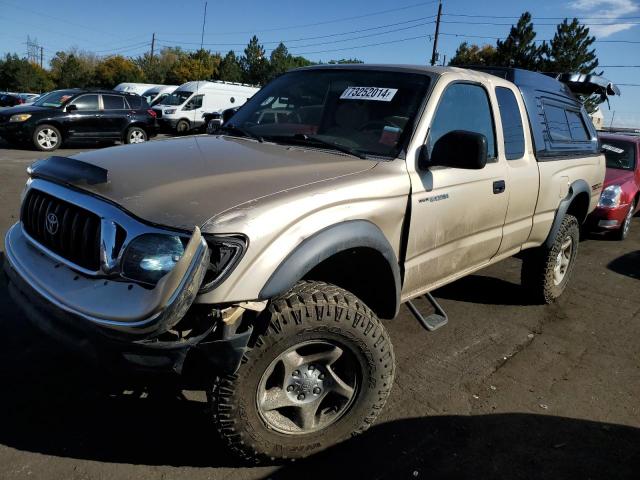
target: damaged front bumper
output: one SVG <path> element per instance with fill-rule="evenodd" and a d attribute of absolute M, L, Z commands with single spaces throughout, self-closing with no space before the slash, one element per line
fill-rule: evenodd
<path fill-rule="evenodd" d="M 167 341 L 163 335 L 183 319 L 194 301 L 205 274 L 209 261 L 209 251 L 206 243 L 196 228 L 182 258 L 170 272 L 152 289 L 130 282 L 85 276 L 45 254 L 30 243 L 22 230 L 21 223 L 16 223 L 7 233 L 5 241 L 5 261 L 4 270 L 9 280 L 9 290 L 12 297 L 25 312 L 30 320 L 43 331 L 100 361 L 114 362 L 146 369 L 181 373 L 186 357 L 194 350 L 199 350 L 214 368 L 223 373 L 234 372 L 245 350 L 251 333 L 250 328 L 241 333 L 228 328 L 216 333 L 217 323 L 195 335 Z"/>

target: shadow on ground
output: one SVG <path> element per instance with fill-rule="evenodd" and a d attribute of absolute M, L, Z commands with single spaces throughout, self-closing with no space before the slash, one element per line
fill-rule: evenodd
<path fill-rule="evenodd" d="M 498 278 L 475 274 L 462 278 L 435 291 L 434 294 L 437 298 L 447 299 L 471 303 L 491 305 L 531 305 L 531 299 L 527 297 L 527 292 L 521 285 L 509 282 Z"/>
<path fill-rule="evenodd" d="M 640 280 L 640 250 L 637 251 L 627 253 L 610 262 L 607 266 L 608 269 L 616 273 Z"/>
<path fill-rule="evenodd" d="M 640 429 L 629 427 L 558 417 L 527 414 L 496 414 L 480 416 L 447 416 L 398 420 L 374 426 L 363 434 L 313 457 L 285 466 L 269 478 L 276 479 L 299 478 L 302 472 L 313 472 L 313 478 L 423 478 L 427 479 L 458 478 L 591 479 L 636 478 L 640 467 Z"/>

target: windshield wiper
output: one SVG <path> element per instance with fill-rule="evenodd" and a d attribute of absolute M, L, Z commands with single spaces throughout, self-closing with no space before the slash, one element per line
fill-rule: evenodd
<path fill-rule="evenodd" d="M 337 143 L 322 139 L 317 136 L 312 136 L 301 133 L 290 136 L 286 135 L 276 136 L 268 136 L 267 139 L 273 139 L 285 142 L 293 140 L 293 143 L 302 144 L 313 144 L 331 149 L 354 156 L 361 159 L 368 159 L 367 155 L 360 151 Z"/>
<path fill-rule="evenodd" d="M 239 134 L 244 137 L 251 138 L 261 143 L 264 142 L 264 137 L 257 135 L 250 131 L 241 127 L 232 124 L 228 124 L 221 127 L 218 131 L 225 131 L 232 134 Z"/>

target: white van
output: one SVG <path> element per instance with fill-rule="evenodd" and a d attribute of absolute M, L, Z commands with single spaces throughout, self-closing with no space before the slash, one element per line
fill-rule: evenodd
<path fill-rule="evenodd" d="M 153 108 L 161 125 L 182 134 L 186 133 L 190 130 L 202 127 L 205 122 L 203 115 L 208 113 L 217 112 L 242 105 L 260 89 L 258 87 L 237 83 L 218 81 L 213 82 L 205 81 L 192 81 L 182 85 L 162 101 L 162 105 L 157 105 Z"/>
<path fill-rule="evenodd" d="M 136 94 L 141 95 L 149 89 L 153 87 L 158 87 L 163 85 L 152 84 L 138 83 L 130 83 L 124 82 L 126 83 L 121 83 L 117 85 L 114 89 L 116 91 L 132 93 Z"/>
<path fill-rule="evenodd" d="M 147 101 L 150 106 L 162 104 L 162 101 L 177 89 L 179 87 L 176 85 L 160 85 L 149 88 L 141 94 Z"/>

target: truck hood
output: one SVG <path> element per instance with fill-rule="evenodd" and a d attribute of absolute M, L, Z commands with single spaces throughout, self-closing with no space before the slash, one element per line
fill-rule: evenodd
<path fill-rule="evenodd" d="M 258 142 L 254 140 L 221 136 L 193 136 L 184 138 L 149 142 L 81 153 L 71 157 L 107 169 L 107 183 L 92 185 L 82 182 L 74 185 L 110 200 L 140 218 L 156 224 L 187 229 L 202 225 L 210 218 L 238 205 L 308 184 L 325 181 L 371 169 L 378 162 L 354 158 L 338 153 Z"/>
<path fill-rule="evenodd" d="M 603 187 L 605 188 L 611 185 L 621 185 L 628 181 L 633 179 L 634 174 L 632 171 L 621 169 L 611 168 L 607 168 Z"/>

